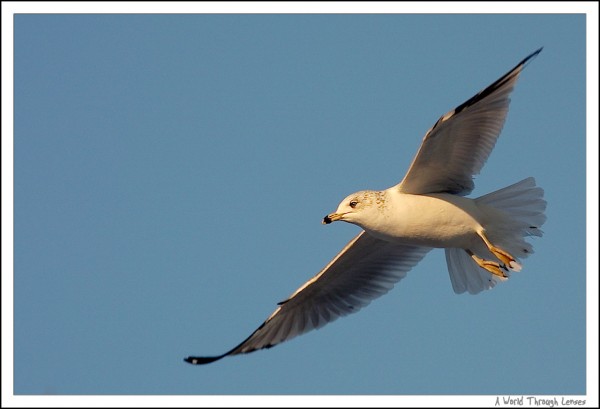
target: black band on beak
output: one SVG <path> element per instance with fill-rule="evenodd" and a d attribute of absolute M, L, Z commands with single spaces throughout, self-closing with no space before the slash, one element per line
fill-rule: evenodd
<path fill-rule="evenodd" d="M 330 217 L 329 216 L 325 216 L 322 222 L 324 224 L 328 224 L 332 223 L 332 221 Z"/>

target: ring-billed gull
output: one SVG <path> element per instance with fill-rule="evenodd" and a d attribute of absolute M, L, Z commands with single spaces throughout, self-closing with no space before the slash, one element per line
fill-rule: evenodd
<path fill-rule="evenodd" d="M 206 364 L 230 355 L 242 354 L 273 346 L 324 325 L 340 317 L 357 311 L 388 291 L 433 248 L 444 248 L 452 286 L 456 293 L 477 293 L 507 279 L 510 272 L 522 269 L 519 261 L 533 252 L 532 246 L 523 238 L 542 235 L 540 228 L 545 221 L 543 190 L 530 178 L 475 199 L 463 197 L 474 189 L 473 176 L 479 173 L 494 146 L 505 121 L 510 101 L 509 96 L 526 64 L 541 52 L 542 47 L 524 59 L 505 75 L 459 106 L 441 117 L 427 133 L 405 177 L 399 184 L 382 191 L 361 191 L 350 195 L 341 202 L 335 212 L 324 217 L 324 225 L 338 220 L 356 224 L 363 229 L 327 266 L 283 301 L 261 326 L 239 345 L 222 355 L 207 357 L 188 357 L 184 361 L 194 364 Z"/>

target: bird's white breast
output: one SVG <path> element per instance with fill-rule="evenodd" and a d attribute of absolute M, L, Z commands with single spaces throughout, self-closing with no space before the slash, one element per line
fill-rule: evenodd
<path fill-rule="evenodd" d="M 404 243 L 430 247 L 460 247 L 467 248 L 470 242 L 475 239 L 477 229 L 481 228 L 480 222 L 482 215 L 474 200 L 450 194 L 438 194 L 420 195 L 404 194 L 391 189 L 386 192 L 386 199 L 385 204 L 370 221 L 361 225 L 368 233 L 387 241 L 396 241 Z"/>

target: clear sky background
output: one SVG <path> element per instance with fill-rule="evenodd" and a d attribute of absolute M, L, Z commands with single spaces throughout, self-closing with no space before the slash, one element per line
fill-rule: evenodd
<path fill-rule="evenodd" d="M 585 15 L 16 15 L 14 22 L 14 394 L 228 394 L 561 395 L 586 393 L 586 150 Z M 384 189 L 402 179 L 426 131 L 440 116 L 484 88 L 542 45 L 545 49 L 524 71 L 514 92 L 507 122 L 493 153 L 476 181 L 475 197 L 534 175 L 548 202 L 544 238 L 532 240 L 536 251 L 508 282 L 477 296 L 453 293 L 442 250 L 433 250 L 391 292 L 354 314 L 274 348 L 197 367 L 182 362 L 187 355 L 219 355 L 242 341 L 289 295 L 321 269 L 360 229 L 343 223 L 323 227 L 321 220 L 348 194 L 360 189 Z"/>

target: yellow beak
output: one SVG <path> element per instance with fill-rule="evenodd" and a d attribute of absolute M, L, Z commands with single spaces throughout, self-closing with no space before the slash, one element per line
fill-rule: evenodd
<path fill-rule="evenodd" d="M 324 217 L 322 224 L 329 224 L 335 221 L 341 220 L 343 218 L 344 214 L 344 213 L 338 214 L 340 213 L 333 213 Z"/>

